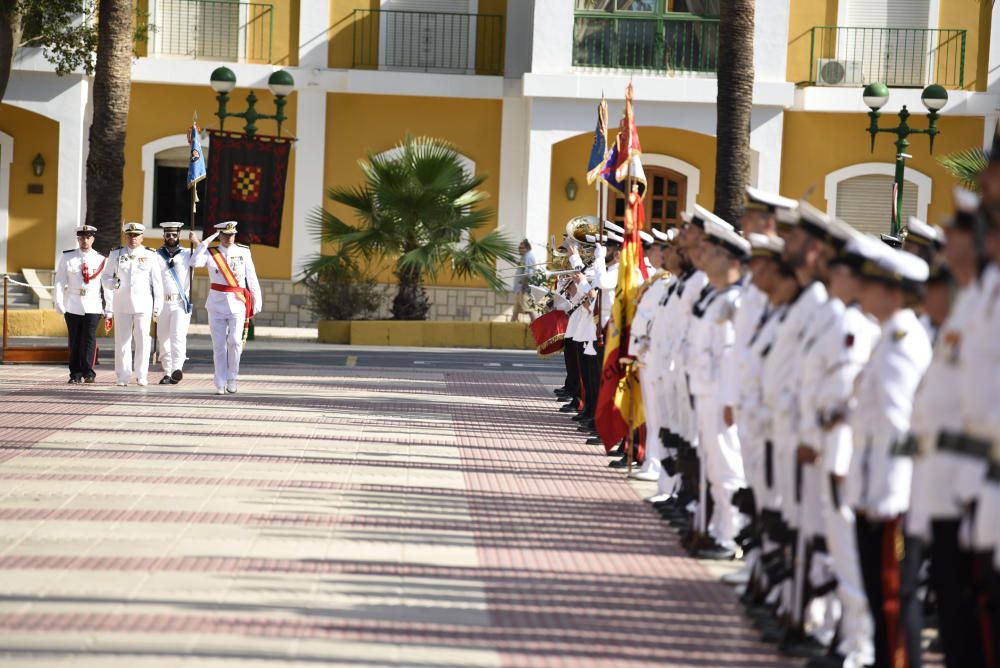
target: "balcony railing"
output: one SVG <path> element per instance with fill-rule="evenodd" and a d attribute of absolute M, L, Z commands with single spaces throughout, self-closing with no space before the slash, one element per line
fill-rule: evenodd
<path fill-rule="evenodd" d="M 955 88 L 964 88 L 966 31 L 958 29 L 878 28 L 862 28 L 831 26 L 813 27 L 811 34 L 809 82 L 819 85 L 844 86 L 861 86 L 878 81 L 893 87 L 922 87 L 932 83 Z"/>
<path fill-rule="evenodd" d="M 389 10 L 355 9 L 354 13 L 353 32 L 352 68 L 492 75 L 503 75 L 504 39 L 503 15 Z"/>
<path fill-rule="evenodd" d="M 573 65 L 579 67 L 588 67 L 634 71 L 650 71 L 676 73 L 716 73 L 718 54 L 719 19 L 682 13 L 642 16 L 622 14 L 610 15 L 604 12 L 577 11 L 575 15 Z"/>
<path fill-rule="evenodd" d="M 225 0 L 156 0 L 150 3 L 148 45 L 148 56 L 168 56 L 217 61 L 267 63 L 272 63 L 272 42 L 274 11 L 271 4 Z"/>

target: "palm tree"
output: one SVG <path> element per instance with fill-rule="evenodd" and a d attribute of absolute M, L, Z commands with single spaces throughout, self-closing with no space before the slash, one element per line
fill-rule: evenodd
<path fill-rule="evenodd" d="M 98 7 L 98 36 L 93 95 L 93 118 L 89 135 L 89 151 L 86 170 L 86 190 L 87 200 L 86 223 L 98 227 L 94 246 L 105 253 L 119 242 L 121 221 L 125 140 L 130 98 L 130 80 L 134 36 L 132 0 L 100 0 Z"/>
<path fill-rule="evenodd" d="M 951 175 L 957 178 L 963 187 L 972 190 L 978 190 L 978 176 L 987 166 L 989 161 L 986 152 L 979 147 L 942 156 L 937 158 L 938 163 L 942 165 Z"/>
<path fill-rule="evenodd" d="M 743 211 L 745 190 L 750 178 L 750 150 L 749 139 L 754 79 L 753 56 L 754 0 L 721 0 L 720 7 L 718 67 L 717 80 L 717 139 L 715 193 L 715 213 L 727 221 L 738 223 Z"/>
<path fill-rule="evenodd" d="M 493 213 L 489 209 L 477 207 L 488 195 L 477 189 L 487 177 L 466 174 L 456 148 L 442 139 L 407 136 L 393 151 L 358 161 L 366 180 L 361 186 L 331 188 L 328 192 L 329 199 L 353 209 L 358 220 L 357 226 L 349 225 L 325 209 L 318 209 L 310 219 L 319 242 L 339 244 L 351 254 L 361 256 L 370 262 L 393 261 L 399 288 L 390 311 L 397 320 L 425 320 L 430 306 L 423 287 L 424 275 L 433 278 L 445 267 L 459 278 L 479 277 L 497 292 L 506 287 L 495 273 L 497 259 L 516 262 L 515 246 L 499 231 L 494 230 L 477 239 L 470 233 L 486 224 Z M 316 274 L 336 260 L 336 255 L 317 255 L 308 263 L 306 274 Z"/>

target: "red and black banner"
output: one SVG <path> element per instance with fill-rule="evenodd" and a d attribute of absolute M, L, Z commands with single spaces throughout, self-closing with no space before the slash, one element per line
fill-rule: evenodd
<path fill-rule="evenodd" d="M 214 232 L 213 225 L 219 222 L 233 220 L 238 221 L 238 241 L 249 244 L 260 244 L 275 247 L 279 245 L 286 175 L 292 139 L 271 136 L 257 135 L 252 138 L 240 133 L 210 130 L 207 177 L 206 235 Z"/>

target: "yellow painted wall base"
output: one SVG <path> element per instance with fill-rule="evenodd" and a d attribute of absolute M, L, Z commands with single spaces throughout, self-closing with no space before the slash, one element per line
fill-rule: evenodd
<path fill-rule="evenodd" d="M 408 321 L 382 320 L 378 321 L 322 321 L 318 323 L 319 341 L 325 343 L 359 345 L 461 348 L 483 348 L 529 350 L 536 348 L 526 323 L 494 322 Z"/>
<path fill-rule="evenodd" d="M 7 315 L 7 332 L 9 337 L 67 337 L 67 331 L 64 317 L 53 310 L 25 309 L 27 310 L 8 310 Z M 103 319 L 97 327 L 97 336 L 107 336 L 113 333 L 113 327 L 111 331 L 105 330 Z"/>

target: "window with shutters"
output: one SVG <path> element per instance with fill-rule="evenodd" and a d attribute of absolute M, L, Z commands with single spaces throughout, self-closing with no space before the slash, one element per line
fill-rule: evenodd
<path fill-rule="evenodd" d="M 387 69 L 460 73 L 474 73 L 476 62 L 477 0 L 382 0 L 379 22 L 379 44 L 380 66 Z"/>
<path fill-rule="evenodd" d="M 890 233 L 893 207 L 893 190 L 894 180 L 892 176 L 881 174 L 866 174 L 845 179 L 837 183 L 835 215 L 860 231 L 877 235 Z M 918 183 L 904 179 L 902 220 L 912 215 L 921 216 L 918 210 L 919 192 Z"/>
<path fill-rule="evenodd" d="M 929 82 L 928 69 L 936 44 L 933 32 L 929 30 L 930 0 L 848 0 L 842 29 L 838 33 L 838 54 L 840 59 L 860 64 L 860 72 L 864 83 L 879 81 L 891 86 L 922 86 Z"/>
<path fill-rule="evenodd" d="M 670 227 L 680 225 L 682 213 L 686 205 L 687 177 L 683 174 L 661 167 L 643 165 L 647 180 L 647 188 L 643 200 L 647 225 L 664 231 Z M 625 196 L 610 191 L 608 201 L 607 219 L 623 225 L 625 214 Z"/>

